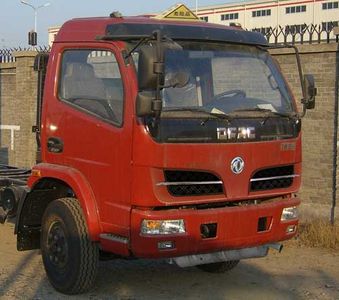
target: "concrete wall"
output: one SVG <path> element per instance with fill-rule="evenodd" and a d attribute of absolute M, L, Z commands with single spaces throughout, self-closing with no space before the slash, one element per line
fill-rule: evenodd
<path fill-rule="evenodd" d="M 304 45 L 298 46 L 301 56 L 302 65 L 304 73 L 314 74 L 318 91 L 316 109 L 308 111 L 302 122 L 303 132 L 303 172 L 301 196 L 303 200 L 303 207 L 306 214 L 317 214 L 329 217 L 333 200 L 339 196 L 334 194 L 333 186 L 334 182 L 334 172 L 339 179 L 338 168 L 333 167 L 334 159 L 334 151 L 337 141 L 333 138 L 335 131 L 335 104 L 338 103 L 339 57 L 338 43 L 328 44 Z M 8 148 L 9 164 L 24 167 L 31 167 L 35 161 L 35 135 L 31 132 L 31 128 L 35 123 L 36 97 L 36 75 L 33 69 L 33 63 L 36 52 L 16 52 L 16 63 L 8 63 L 0 64 L 0 81 L 1 125 L 20 126 L 20 130 L 13 131 L 14 143 L 11 147 L 11 132 L 8 128 L 1 130 L 1 147 Z M 294 54 L 288 50 L 271 51 L 279 62 L 283 72 L 291 86 L 298 103 L 300 102 L 301 96 L 300 84 Z M 336 188 L 338 189 L 339 185 L 337 181 Z"/>

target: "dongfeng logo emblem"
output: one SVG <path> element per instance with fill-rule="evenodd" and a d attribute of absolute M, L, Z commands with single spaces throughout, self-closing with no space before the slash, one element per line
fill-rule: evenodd
<path fill-rule="evenodd" d="M 233 159 L 231 163 L 231 168 L 232 172 L 236 174 L 240 174 L 243 171 L 245 163 L 244 162 L 242 158 L 241 157 L 237 157 Z"/>

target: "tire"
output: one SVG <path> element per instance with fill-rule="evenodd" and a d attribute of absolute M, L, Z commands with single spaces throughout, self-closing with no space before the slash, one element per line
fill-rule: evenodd
<path fill-rule="evenodd" d="M 238 265 L 239 261 L 240 260 L 234 260 L 230 261 L 214 263 L 199 265 L 196 267 L 206 272 L 213 273 L 223 273 L 228 271 L 234 268 Z"/>
<path fill-rule="evenodd" d="M 77 294 L 85 292 L 91 288 L 95 281 L 98 266 L 99 254 L 98 245 L 90 240 L 85 220 L 79 202 L 73 198 L 63 198 L 51 202 L 47 207 L 44 213 L 42 221 L 41 244 L 41 250 L 43 262 L 47 276 L 52 286 L 58 291 L 65 294 Z"/>

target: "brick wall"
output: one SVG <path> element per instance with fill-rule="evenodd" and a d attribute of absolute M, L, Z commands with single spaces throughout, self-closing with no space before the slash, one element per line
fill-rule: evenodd
<path fill-rule="evenodd" d="M 313 110 L 308 110 L 302 122 L 303 138 L 303 168 L 302 187 L 300 195 L 304 202 L 305 213 L 308 215 L 311 209 L 313 214 L 319 214 L 329 217 L 333 199 L 333 172 L 339 172 L 333 165 L 334 159 L 334 142 L 335 104 L 338 100 L 339 58 L 338 44 L 327 44 L 305 45 L 298 46 L 301 57 L 302 67 L 304 74 L 313 74 L 315 78 L 318 94 L 316 98 L 316 108 Z M 298 103 L 300 103 L 301 95 L 300 82 L 296 65 L 295 56 L 291 50 L 275 50 L 271 52 L 278 61 L 285 76 L 290 85 Z"/>
<path fill-rule="evenodd" d="M 8 117 L 4 117 L 11 107 L 11 104 L 15 98 L 16 84 L 16 67 L 15 63 L 7 63 L 5 64 L 0 64 L 0 98 L 1 102 L 0 111 L 0 125 L 6 126 L 7 125 L 11 125 Z M 9 155 L 10 150 L 13 137 L 12 138 L 10 134 L 15 134 L 8 129 L 3 129 L 0 131 L 1 151 L 0 163 L 5 164 L 9 163 Z M 15 145 L 12 144 L 13 148 Z"/>
<path fill-rule="evenodd" d="M 33 69 L 34 58 L 37 52 L 23 51 L 14 53 L 17 62 L 13 63 L 4 63 L 0 64 L 0 95 L 1 111 L 0 118 L 2 128 L 0 132 L 1 136 L 1 148 L 6 149 L 8 154 L 8 164 L 21 167 L 30 167 L 34 165 L 36 148 L 35 143 L 35 137 L 31 129 L 33 124 L 35 124 L 36 108 L 36 75 Z M 7 161 L 3 154 L 2 161 Z"/>

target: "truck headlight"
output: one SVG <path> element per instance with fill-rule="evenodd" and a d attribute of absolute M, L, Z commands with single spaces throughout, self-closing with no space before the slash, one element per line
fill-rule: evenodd
<path fill-rule="evenodd" d="M 186 232 L 185 229 L 185 225 L 184 220 L 181 219 L 177 220 L 148 220 L 144 219 L 142 222 L 141 227 L 141 232 L 142 234 L 155 235 L 162 235 L 177 234 L 181 234 Z"/>
<path fill-rule="evenodd" d="M 288 207 L 283 209 L 281 217 L 281 221 L 286 221 L 298 218 L 298 211 L 296 206 L 292 206 L 294 207 Z"/>

